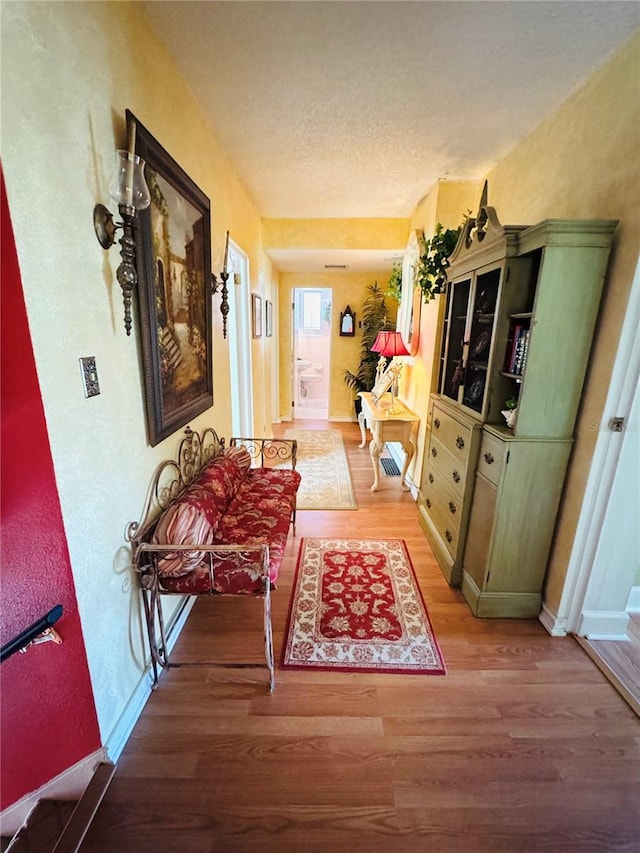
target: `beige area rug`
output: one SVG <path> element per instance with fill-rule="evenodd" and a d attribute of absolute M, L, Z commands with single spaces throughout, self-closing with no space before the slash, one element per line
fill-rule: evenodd
<path fill-rule="evenodd" d="M 347 458 L 341 433 L 337 430 L 322 430 L 288 429 L 285 438 L 296 439 L 298 443 L 296 467 L 302 478 L 297 497 L 297 508 L 313 510 L 355 510 L 357 506 Z"/>

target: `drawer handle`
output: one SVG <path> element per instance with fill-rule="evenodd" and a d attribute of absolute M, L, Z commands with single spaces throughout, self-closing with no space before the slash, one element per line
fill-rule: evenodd
<path fill-rule="evenodd" d="M 495 461 L 494 457 L 490 452 L 486 452 L 484 455 L 485 460 L 488 465 L 493 464 L 494 460 Z"/>
<path fill-rule="evenodd" d="M 439 419 L 435 417 L 434 421 L 434 425 L 436 429 L 439 429 L 441 424 Z"/>
<path fill-rule="evenodd" d="M 456 446 L 460 449 L 464 448 L 465 444 L 464 440 L 462 436 L 458 436 L 456 439 Z"/>
<path fill-rule="evenodd" d="M 452 478 L 454 482 L 459 483 L 461 478 L 461 476 L 455 469 L 452 473 Z"/>
<path fill-rule="evenodd" d="M 428 479 L 431 484 L 433 484 L 434 481 L 434 477 L 432 473 L 429 473 L 428 475 Z"/>
<path fill-rule="evenodd" d="M 438 453 L 436 448 L 432 446 L 431 450 L 431 454 L 434 458 L 437 457 Z"/>
<path fill-rule="evenodd" d="M 449 504 L 449 509 L 452 514 L 455 514 L 457 510 L 456 504 L 452 501 L 450 501 Z"/>
<path fill-rule="evenodd" d="M 445 531 L 445 537 L 447 541 L 447 542 L 451 543 L 453 538 L 451 533 L 447 528 Z"/>
<path fill-rule="evenodd" d="M 426 507 L 430 509 L 432 505 L 431 501 L 428 497 L 426 500 Z"/>

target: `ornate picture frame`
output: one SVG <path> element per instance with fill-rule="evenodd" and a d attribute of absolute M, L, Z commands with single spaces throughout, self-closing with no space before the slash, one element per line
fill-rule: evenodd
<path fill-rule="evenodd" d="M 354 337 L 355 335 L 356 321 L 356 314 L 351 310 L 350 305 L 347 305 L 344 312 L 340 312 L 340 327 L 339 332 L 340 336 L 347 336 Z"/>
<path fill-rule="evenodd" d="M 127 126 L 136 121 L 136 153 L 146 161 L 145 176 L 151 195 L 151 205 L 136 216 L 136 260 L 138 280 L 138 299 L 146 401 L 148 441 L 153 447 L 213 405 L 212 326 L 210 289 L 211 283 L 211 227 L 209 199 L 131 112 L 127 110 Z"/>
<path fill-rule="evenodd" d="M 424 232 L 415 228 L 410 234 L 402 264 L 402 291 L 397 323 L 397 330 L 401 332 L 403 341 L 410 354 L 414 356 L 418 352 L 420 329 L 422 294 L 416 283 L 416 270 L 424 244 Z"/>

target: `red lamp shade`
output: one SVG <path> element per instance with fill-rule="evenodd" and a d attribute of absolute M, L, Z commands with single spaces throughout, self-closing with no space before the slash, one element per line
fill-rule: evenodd
<path fill-rule="evenodd" d="M 401 333 L 396 331 L 380 332 L 374 346 L 380 341 L 381 349 L 377 350 L 382 357 L 393 358 L 397 356 L 409 356 L 410 354 L 403 342 Z M 379 341 L 382 335 L 386 336 L 385 340 Z"/>
<path fill-rule="evenodd" d="M 389 331 L 379 331 L 375 340 L 374 344 L 371 346 L 370 351 L 379 353 L 383 349 L 386 342 L 386 339 L 389 334 Z"/>

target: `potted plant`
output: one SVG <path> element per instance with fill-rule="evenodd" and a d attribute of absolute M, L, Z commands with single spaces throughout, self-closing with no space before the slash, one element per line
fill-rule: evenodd
<path fill-rule="evenodd" d="M 394 328 L 388 318 L 389 309 L 386 303 L 385 295 L 377 283 L 368 287 L 368 295 L 364 301 L 361 316 L 362 339 L 360 365 L 355 373 L 345 369 L 343 375 L 346 385 L 355 392 L 370 391 L 374 386 L 379 355 L 371 350 L 379 331 Z M 355 399 L 356 412 L 358 414 L 361 402 L 359 398 Z"/>
<path fill-rule="evenodd" d="M 435 227 L 435 234 L 430 240 L 426 240 L 417 265 L 415 281 L 422 291 L 423 300 L 426 304 L 446 289 L 446 272 L 448 265 L 448 258 L 455 248 L 461 229 L 444 229 L 441 223 L 437 223 Z"/>

